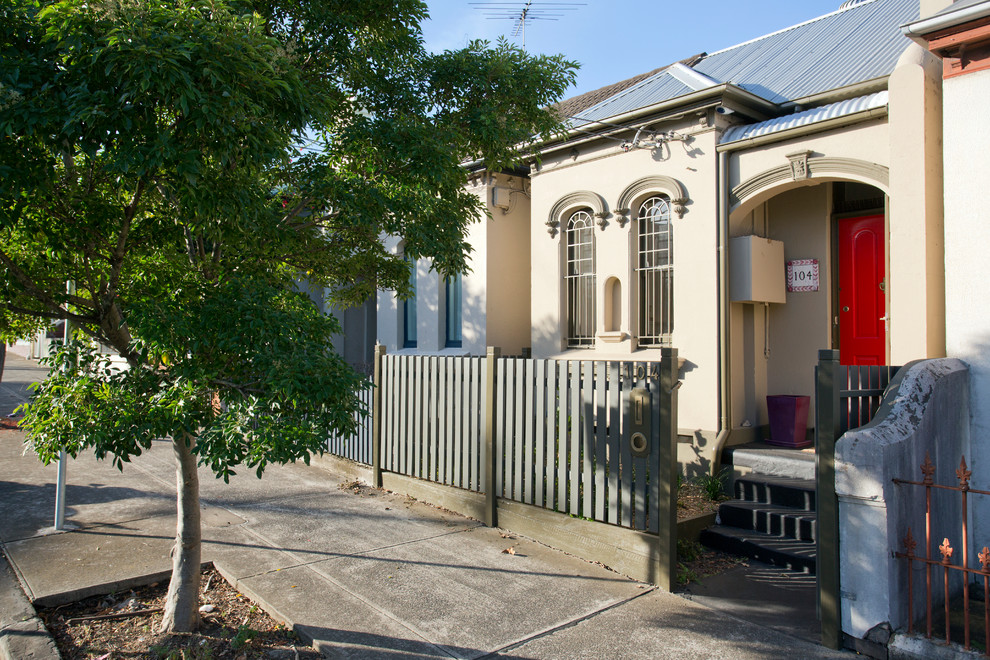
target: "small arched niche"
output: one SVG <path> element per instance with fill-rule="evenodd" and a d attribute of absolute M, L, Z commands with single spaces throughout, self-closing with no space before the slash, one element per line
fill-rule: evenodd
<path fill-rule="evenodd" d="M 621 330 L 622 306 L 621 281 L 616 277 L 609 277 L 605 284 L 604 291 L 604 309 L 605 313 L 604 326 L 605 333 L 615 333 Z"/>

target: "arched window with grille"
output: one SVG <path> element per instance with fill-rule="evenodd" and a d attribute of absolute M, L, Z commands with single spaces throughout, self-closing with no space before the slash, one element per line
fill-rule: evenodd
<path fill-rule="evenodd" d="M 586 208 L 573 213 L 568 220 L 565 231 L 566 251 L 566 272 L 565 276 L 567 293 L 567 346 L 572 347 L 586 347 L 594 345 L 596 312 L 595 305 L 595 280 L 594 229 L 593 216 Z"/>
<path fill-rule="evenodd" d="M 640 206 L 637 221 L 637 268 L 638 300 L 638 344 L 647 346 L 656 345 L 669 345 L 673 324 L 673 236 L 669 200 L 664 194 L 648 197 Z"/>

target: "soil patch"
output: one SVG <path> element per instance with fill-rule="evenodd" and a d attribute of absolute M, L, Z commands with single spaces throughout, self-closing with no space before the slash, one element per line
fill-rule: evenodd
<path fill-rule="evenodd" d="M 202 660 L 228 658 L 235 660 L 262 658 L 269 660 L 317 660 L 320 654 L 300 640 L 296 634 L 274 619 L 232 586 L 211 566 L 202 572 L 200 597 L 202 624 L 197 633 L 164 635 L 156 632 L 161 620 L 168 583 L 162 582 L 125 592 L 88 598 L 68 605 L 40 609 L 38 613 L 53 636 L 63 660 L 116 660 L 134 658 L 164 660 Z"/>

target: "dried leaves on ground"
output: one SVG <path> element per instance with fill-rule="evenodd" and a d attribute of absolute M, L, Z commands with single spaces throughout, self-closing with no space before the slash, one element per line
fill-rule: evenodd
<path fill-rule="evenodd" d="M 202 575 L 200 596 L 202 624 L 196 634 L 157 634 L 168 584 L 164 582 L 119 593 L 89 598 L 71 604 L 39 610 L 39 614 L 54 637 L 63 660 L 109 660 L 147 658 L 159 660 L 247 660 L 257 658 L 269 660 L 314 660 L 321 657 L 317 652 L 230 585 L 215 569 L 207 568 Z"/>

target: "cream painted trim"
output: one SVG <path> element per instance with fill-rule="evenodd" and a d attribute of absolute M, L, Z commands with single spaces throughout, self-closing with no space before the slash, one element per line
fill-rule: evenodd
<path fill-rule="evenodd" d="M 604 198 L 599 194 L 588 191 L 577 191 L 566 195 L 557 201 L 551 209 L 548 219 L 545 224 L 551 237 L 555 236 L 562 222 L 562 217 L 567 211 L 579 207 L 591 207 L 594 215 L 601 220 L 608 216 L 608 212 Z"/>
<path fill-rule="evenodd" d="M 620 194 L 616 211 L 621 217 L 618 221 L 620 226 L 624 226 L 633 200 L 643 193 L 650 191 L 657 191 L 665 194 L 669 197 L 674 210 L 679 218 L 683 217 L 685 210 L 685 204 L 690 200 L 683 185 L 678 180 L 668 176 L 654 175 L 639 179 L 629 186 Z"/>
<path fill-rule="evenodd" d="M 830 175 L 843 176 L 851 175 L 875 182 L 885 189 L 889 188 L 889 168 L 879 164 L 852 158 L 836 157 L 809 157 L 807 161 L 808 165 L 808 179 Z M 730 200 L 733 208 L 758 192 L 782 182 L 794 179 L 791 165 L 789 163 L 762 172 L 731 189 Z"/>

